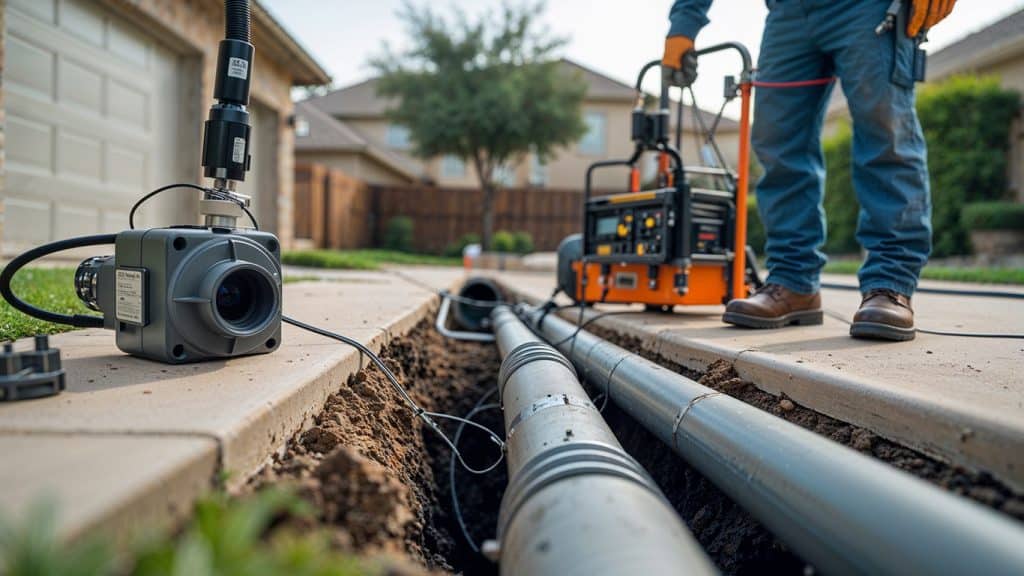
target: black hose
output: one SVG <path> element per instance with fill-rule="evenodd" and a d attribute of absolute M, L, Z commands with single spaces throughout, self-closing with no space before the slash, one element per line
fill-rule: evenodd
<path fill-rule="evenodd" d="M 225 38 L 231 40 L 239 40 L 244 42 L 251 43 L 251 34 L 250 27 L 251 17 L 249 0 L 225 0 Z"/>
<path fill-rule="evenodd" d="M 918 287 L 914 293 L 972 297 L 984 297 L 1014 299 L 1024 299 L 1024 293 L 1001 291 L 994 291 L 944 288 L 936 288 Z M 819 288 L 826 289 L 853 291 L 860 291 L 859 286 L 847 284 L 831 283 L 821 283 Z"/>
<path fill-rule="evenodd" d="M 65 315 L 41 309 L 24 302 L 13 293 L 11 286 L 12 279 L 19 270 L 28 264 L 42 257 L 58 252 L 70 249 L 91 246 L 115 244 L 117 234 L 102 234 L 73 238 L 50 243 L 29 250 L 14 258 L 0 273 L 0 295 L 14 308 L 25 314 L 44 321 L 63 324 L 83 328 L 104 328 L 104 321 L 103 317 L 88 315 Z"/>

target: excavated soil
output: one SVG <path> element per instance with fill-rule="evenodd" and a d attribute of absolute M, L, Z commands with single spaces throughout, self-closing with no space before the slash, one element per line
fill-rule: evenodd
<path fill-rule="evenodd" d="M 329 398 L 323 411 L 314 418 L 313 426 L 291 438 L 283 452 L 251 482 L 254 489 L 271 484 L 293 486 L 317 510 L 317 528 L 329 528 L 339 549 L 363 556 L 403 557 L 428 572 L 495 573 L 495 567 L 468 548 L 452 512 L 448 469 L 450 450 L 415 417 L 377 367 L 372 367 L 356 373 L 341 390 Z M 483 394 L 495 387 L 500 362 L 495 346 L 445 340 L 424 322 L 405 337 L 397 339 L 382 352 L 382 358 L 416 402 L 427 411 L 465 415 Z M 492 535 L 502 490 L 507 481 L 503 465 L 484 477 L 457 472 L 456 480 L 468 530 L 478 542 Z M 465 432 L 460 446 L 470 465 L 481 468 L 498 455 L 497 447 L 481 433 Z M 476 420 L 501 433 L 501 420 L 493 414 L 484 414 Z M 439 419 L 442 428 L 453 437 L 456 425 Z"/>

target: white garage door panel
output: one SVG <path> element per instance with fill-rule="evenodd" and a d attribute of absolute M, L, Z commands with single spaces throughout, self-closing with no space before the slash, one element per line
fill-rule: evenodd
<path fill-rule="evenodd" d="M 5 12 L 8 27 L 5 78 L 7 120 L 4 249 L 9 252 L 54 239 L 126 228 L 128 209 L 137 198 L 157 186 L 180 180 L 178 158 L 180 91 L 178 56 L 154 41 L 148 34 L 122 19 L 94 0 L 8 0 Z M 142 216 L 143 225 L 160 218 Z"/>

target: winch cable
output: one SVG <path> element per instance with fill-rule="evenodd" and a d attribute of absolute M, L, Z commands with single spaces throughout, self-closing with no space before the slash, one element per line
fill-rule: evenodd
<path fill-rule="evenodd" d="M 1024 334 L 984 333 L 978 333 L 951 331 L 934 330 L 921 328 L 915 328 L 916 332 L 929 335 L 952 337 L 970 338 L 991 339 L 1024 339 Z M 828 316 L 846 325 L 851 325 L 852 323 L 845 315 L 828 309 L 823 309 L 823 312 Z"/>
<path fill-rule="evenodd" d="M 447 445 L 463 467 L 468 472 L 479 475 L 485 474 L 496 468 L 504 459 L 505 441 L 488 428 L 470 420 L 457 416 L 429 411 L 418 405 L 379 356 L 366 346 L 352 338 L 314 326 L 290 317 L 282 315 L 283 322 L 319 335 L 342 342 L 367 356 L 371 361 L 385 376 L 391 385 L 412 412 Z M 434 419 L 443 419 L 457 421 L 476 428 L 486 433 L 502 452 L 496 461 L 484 468 L 474 468 L 467 463 L 454 443 L 440 427 Z"/>
<path fill-rule="evenodd" d="M 135 230 L 135 225 L 134 221 L 135 215 L 140 206 L 151 198 L 169 190 L 176 189 L 190 189 L 202 192 L 210 199 L 222 200 L 232 202 L 238 205 L 240 209 L 244 212 L 253 224 L 253 229 L 259 231 L 259 226 L 255 217 L 249 209 L 236 197 L 222 192 L 212 188 L 206 188 L 198 185 L 186 183 L 176 183 L 161 187 L 145 195 L 134 203 L 129 213 L 129 228 Z"/>
<path fill-rule="evenodd" d="M 458 497 L 455 478 L 456 469 L 454 451 L 449 459 L 449 477 L 450 497 L 455 517 L 464 538 L 472 550 L 476 553 L 480 553 L 480 548 L 470 534 L 464 519 Z M 473 407 L 464 417 L 468 421 L 472 421 L 473 417 L 484 411 L 501 408 L 501 403 L 486 403 L 498 390 L 497 386 L 486 393 L 477 401 Z M 453 439 L 453 443 L 458 446 L 466 425 L 464 422 L 459 424 Z"/>
<path fill-rule="evenodd" d="M 117 234 L 100 234 L 60 240 L 39 246 L 20 254 L 9 262 L 0 274 L 0 295 L 15 309 L 25 314 L 43 321 L 83 328 L 102 328 L 104 324 L 104 317 L 78 314 L 68 315 L 42 309 L 27 303 L 14 294 L 11 284 L 16 273 L 31 262 L 55 253 L 76 248 L 114 244 L 116 240 Z"/>

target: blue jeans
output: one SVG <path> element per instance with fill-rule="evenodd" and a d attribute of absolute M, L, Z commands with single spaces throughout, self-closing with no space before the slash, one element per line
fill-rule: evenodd
<path fill-rule="evenodd" d="M 768 0 L 770 10 L 761 47 L 758 81 L 788 82 L 838 76 L 847 99 L 853 122 L 852 163 L 853 184 L 860 206 L 857 239 L 868 254 L 859 274 L 861 291 L 887 288 L 911 296 L 931 249 L 931 208 L 925 142 L 915 109 L 912 41 L 906 37 L 902 26 L 879 37 L 873 29 L 883 20 L 890 0 Z M 768 280 L 802 294 L 819 290 L 819 274 L 827 259 L 821 251 L 826 232 L 823 206 L 825 165 L 821 145 L 822 127 L 833 85 L 792 88 L 757 88 L 752 146 L 766 172 L 757 187 L 757 202 L 767 237 Z"/>

